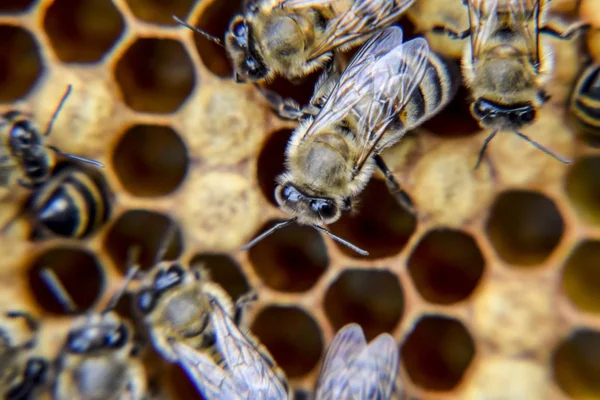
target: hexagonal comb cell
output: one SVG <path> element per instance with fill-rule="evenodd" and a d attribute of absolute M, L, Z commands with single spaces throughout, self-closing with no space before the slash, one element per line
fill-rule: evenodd
<path fill-rule="evenodd" d="M 600 271 L 598 268 L 600 257 L 600 242 L 589 240 L 581 243 L 573 250 L 566 262 L 563 272 L 562 284 L 565 291 L 575 306 L 585 311 L 599 313 L 600 311 L 600 293 L 598 289 L 600 286 Z"/>
<path fill-rule="evenodd" d="M 598 178 L 600 175 L 600 156 L 591 156 L 580 159 L 572 167 L 568 175 L 566 188 L 573 207 L 578 215 L 584 222 L 596 225 L 600 225 L 600 181 Z"/>
<path fill-rule="evenodd" d="M 126 0 L 130 9 L 135 16 L 141 20 L 152 23 L 171 25 L 175 25 L 176 21 L 173 20 L 172 15 L 176 15 L 182 18 L 184 18 L 189 11 L 194 2 L 193 0 L 177 0 L 173 1 L 153 0 Z"/>
<path fill-rule="evenodd" d="M 600 397 L 600 365 L 598 361 L 600 358 L 600 333 L 589 329 L 582 329 L 572 334 L 556 348 L 553 358 L 553 367 L 554 379 L 563 391 L 573 398 L 580 399 L 595 399 Z"/>
<path fill-rule="evenodd" d="M 209 1 L 207 5 L 203 10 L 198 20 L 194 23 L 190 21 L 192 25 L 196 26 L 211 35 L 223 40 L 228 29 L 229 23 L 236 14 L 241 11 L 243 2 L 241 0 L 221 1 Z M 195 45 L 198 52 L 203 63 L 211 72 L 220 77 L 229 78 L 233 77 L 233 68 L 231 63 L 224 48 L 198 34 L 194 34 Z"/>
<path fill-rule="evenodd" d="M 470 109 L 470 91 L 462 85 L 458 91 L 453 100 L 438 114 L 423 124 L 423 128 L 428 130 L 437 135 L 444 137 L 457 137 L 468 136 L 476 133 L 481 130 L 477 121 L 472 116 Z"/>
<path fill-rule="evenodd" d="M 427 390 L 446 391 L 451 390 L 459 384 L 474 355 L 475 349 L 473 341 L 465 327 L 457 320 L 441 316 L 424 316 L 418 322 L 403 344 L 401 350 L 401 357 L 411 380 L 417 385 Z"/>
<path fill-rule="evenodd" d="M 43 71 L 42 62 L 39 52 L 38 45 L 31 33 L 23 29 L 12 26 L 0 26 L 0 102 L 7 102 L 16 100 L 26 95 L 30 91 L 37 81 Z"/>
<path fill-rule="evenodd" d="M 266 285 L 277 290 L 292 292 L 301 292 L 311 288 L 325 271 L 329 263 L 325 242 L 319 233 L 312 227 L 293 224 L 276 231 L 249 249 L 248 254 L 253 268 Z M 270 221 L 257 232 L 263 232 L 279 221 Z"/>
<path fill-rule="evenodd" d="M 211 280 L 217 283 L 227 291 L 227 292 L 234 300 L 246 293 L 251 289 L 244 275 L 241 271 L 241 267 L 229 256 L 225 254 L 216 254 L 204 253 L 195 255 L 192 259 L 190 263 L 191 268 L 201 267 L 208 270 Z"/>
<path fill-rule="evenodd" d="M 79 313 L 90 309 L 100 297 L 105 285 L 105 278 L 103 270 L 94 254 L 87 250 L 62 246 L 47 249 L 35 256 L 28 270 L 28 281 L 35 300 L 45 311 L 56 314 L 70 314 L 75 312 Z M 50 284 L 44 277 L 46 272 L 50 272 L 50 276 L 58 281 L 58 286 Z M 66 291 L 66 296 L 61 296 L 61 287 Z M 62 300 L 66 297 L 67 301 Z M 68 303 L 72 300 L 72 304 Z"/>
<path fill-rule="evenodd" d="M 90 63 L 98 61 L 108 53 L 121 36 L 125 27 L 123 19 L 111 0 L 57 0 L 47 9 L 44 19 L 44 28 L 55 52 L 59 59 L 65 62 L 81 62 Z"/>
<path fill-rule="evenodd" d="M 116 174 L 124 188 L 133 195 L 143 197 L 152 197 L 166 195 L 175 190 L 181 183 L 186 175 L 189 163 L 187 148 L 178 134 L 169 127 L 145 125 L 138 125 L 129 129 L 119 140 L 112 155 L 112 162 Z"/>
<path fill-rule="evenodd" d="M 139 252 L 136 261 L 141 270 L 147 270 L 157 263 L 163 259 L 172 260 L 176 258 L 181 254 L 183 246 L 183 239 L 177 223 L 166 215 L 146 210 L 130 210 L 121 215 L 110 228 L 105 238 L 105 247 L 117 266 L 125 273 L 127 266 L 128 255 L 135 246 L 139 246 Z M 164 253 L 161 260 L 157 260 L 158 252 Z"/>
<path fill-rule="evenodd" d="M 195 85 L 194 67 L 188 53 L 180 42 L 168 39 L 156 39 L 144 38 L 138 40 L 131 45 L 117 63 L 115 73 L 117 82 L 121 90 L 125 103 L 134 110 L 142 112 L 159 113 L 170 113 L 176 111 L 191 93 Z"/>
<path fill-rule="evenodd" d="M 319 327 L 315 320 L 303 310 L 293 307 L 270 306 L 261 310 L 253 322 L 251 330 L 269 350 L 278 364 L 285 372 L 288 378 L 293 378 L 303 376 L 315 368 L 323 350 L 322 338 Z"/>
<path fill-rule="evenodd" d="M 509 263 L 517 265 L 530 266 L 539 264 L 546 260 L 559 243 L 564 231 L 564 224 L 561 216 L 553 201 L 539 193 L 519 190 L 503 192 L 496 200 L 493 206 L 487 223 L 486 230 L 491 242 L 500 258 Z"/>
<path fill-rule="evenodd" d="M 476 287 L 483 272 L 484 266 L 484 259 L 473 237 L 460 231 L 447 229 L 430 231 L 422 238 L 410 256 L 408 263 L 408 269 L 417 289 L 427 302 L 442 304 L 448 304 L 462 300 L 468 297 Z"/>
<path fill-rule="evenodd" d="M 391 332 L 399 322 L 404 310 L 404 298 L 402 288 L 396 275 L 389 271 L 383 270 L 377 270 L 352 269 L 343 272 L 335 282 L 328 289 L 325 298 L 325 310 L 329 320 L 336 331 L 351 322 L 356 322 L 362 327 L 366 337 L 370 340 L 382 332 Z"/>
<path fill-rule="evenodd" d="M 336 235 L 369 252 L 368 258 L 372 259 L 392 256 L 398 253 L 404 248 L 415 229 L 416 219 L 400 206 L 389 192 L 385 183 L 378 179 L 372 179 L 360 198 L 356 213 L 344 215 L 338 222 L 330 226 L 330 230 Z M 353 257 L 362 257 L 349 248 L 336 242 L 337 246 L 346 254 Z"/>
<path fill-rule="evenodd" d="M 35 0 L 4 0 L 0 5 L 0 13 L 8 12 L 8 13 L 25 11 L 33 4 Z"/>
<path fill-rule="evenodd" d="M 277 184 L 276 179 L 279 175 L 285 171 L 285 151 L 293 130 L 287 129 L 282 129 L 269 136 L 262 148 L 257 161 L 257 168 L 258 180 L 261 191 L 271 204 L 277 206 L 274 194 L 275 188 Z"/>

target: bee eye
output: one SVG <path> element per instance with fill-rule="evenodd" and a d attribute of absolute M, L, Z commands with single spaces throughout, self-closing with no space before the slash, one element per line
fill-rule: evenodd
<path fill-rule="evenodd" d="M 483 103 L 481 99 L 477 99 L 473 105 L 473 109 L 474 115 L 476 118 L 483 119 L 486 115 L 487 114 L 486 109 L 483 105 Z"/>
<path fill-rule="evenodd" d="M 154 289 L 149 288 L 143 290 L 138 294 L 137 299 L 137 306 L 140 311 L 144 314 L 148 314 L 155 308 L 156 304 L 156 297 Z"/>
<path fill-rule="evenodd" d="M 247 71 L 250 76 L 255 76 L 259 73 L 259 69 L 258 65 L 255 60 L 248 58 L 244 61 L 245 69 L 246 67 Z"/>
<path fill-rule="evenodd" d="M 536 115 L 536 111 L 532 108 L 531 108 L 524 111 L 519 114 L 519 119 L 523 122 L 527 122 L 525 123 L 531 122 L 535 119 Z"/>
<path fill-rule="evenodd" d="M 311 209 L 319 214 L 322 219 L 329 219 L 335 216 L 336 212 L 336 208 L 331 201 L 319 199 L 320 200 L 311 200 L 310 203 Z"/>
<path fill-rule="evenodd" d="M 297 202 L 301 199 L 301 195 L 293 186 L 288 184 L 283 187 L 281 191 L 281 197 L 283 201 Z"/>
<path fill-rule="evenodd" d="M 236 38 L 245 38 L 247 31 L 245 21 L 241 20 L 239 21 L 234 23 L 231 28 L 233 33 Z"/>
<path fill-rule="evenodd" d="M 126 327 L 122 324 L 115 330 L 110 332 L 105 336 L 104 341 L 105 346 L 108 347 L 118 349 L 116 348 L 121 348 L 127 343 L 128 337 L 128 331 Z"/>
<path fill-rule="evenodd" d="M 30 147 L 32 144 L 32 136 L 30 132 L 30 127 L 28 121 L 21 121 L 14 126 L 11 132 L 11 137 L 15 144 L 16 145 L 22 148 Z"/>
<path fill-rule="evenodd" d="M 82 354 L 88 352 L 89 348 L 89 342 L 81 332 L 77 331 L 78 332 L 73 332 L 69 333 L 67 340 L 67 345 L 69 352 L 77 354 Z"/>

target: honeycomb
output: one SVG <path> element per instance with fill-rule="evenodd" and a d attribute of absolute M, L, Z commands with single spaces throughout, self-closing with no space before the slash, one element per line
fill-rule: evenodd
<path fill-rule="evenodd" d="M 100 231 L 83 240 L 28 240 L 29 223 L 20 219 L 0 241 L 0 308 L 30 310 L 44 319 L 38 351 L 51 359 L 62 342 L 71 318 L 40 280 L 39 269 L 50 268 L 58 275 L 81 312 L 103 305 L 122 282 L 128 248 L 139 244 L 141 268 L 148 269 L 167 226 L 176 223 L 179 234 L 166 253 L 168 259 L 179 257 L 191 266 L 203 265 L 235 299 L 252 287 L 260 296 L 249 316 L 249 325 L 286 372 L 299 399 L 313 388 L 324 350 L 337 330 L 350 321 L 361 323 L 369 340 L 384 331 L 393 333 L 401 349 L 401 378 L 408 394 L 425 399 L 600 399 L 600 151 L 579 138 L 564 109 L 569 92 L 587 56 L 600 60 L 600 32 L 591 30 L 585 40 L 550 41 L 556 51 L 557 71 L 549 91 L 553 98 L 542 110 L 537 123 L 523 132 L 576 161 L 564 166 L 510 134 L 500 135 L 490 144 L 484 164 L 473 171 L 477 152 L 486 135 L 469 115 L 464 87 L 446 110 L 383 155 L 418 207 L 418 217 L 406 214 L 388 193 L 381 175 L 374 177 L 363 194 L 358 214 L 344 217 L 330 229 L 371 253 L 363 258 L 308 227 L 289 225 L 243 253 L 239 247 L 284 216 L 274 204 L 274 179 L 283 169 L 283 151 L 295 125 L 277 118 L 253 86 L 233 83 L 231 65 L 222 49 L 172 22 L 173 13 L 220 38 L 243 1 L 217 0 L 1 0 L 0 5 L 0 112 L 15 108 L 31 111 L 41 126 L 48 120 L 67 84 L 74 87 L 49 140 L 63 150 L 99 160 L 107 166 L 102 170 L 114 196 L 111 218 Z M 460 0 L 419 0 L 401 25 L 415 35 L 441 20 L 459 26 L 466 21 Z M 149 358 L 149 373 L 172 399 L 198 398 L 181 370 Z M 579 17 L 600 28 L 600 0 L 554 0 L 551 11 L 559 21 L 571 21 Z M 270 88 L 304 103 L 311 94 L 313 75 L 300 87 L 276 79 Z M 1 193 L 0 221 L 7 221 L 28 193 L 22 189 Z M 454 58 L 460 57 L 460 46 L 430 37 L 434 49 Z M 128 318 L 127 297 L 117 307 Z"/>

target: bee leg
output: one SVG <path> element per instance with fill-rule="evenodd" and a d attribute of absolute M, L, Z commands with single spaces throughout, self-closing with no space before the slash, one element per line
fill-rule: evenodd
<path fill-rule="evenodd" d="M 465 30 L 460 32 L 444 26 L 434 26 L 431 30 L 431 32 L 438 34 L 444 34 L 448 36 L 453 39 L 460 40 L 467 38 L 471 33 L 470 29 Z"/>
<path fill-rule="evenodd" d="M 30 349 L 34 347 L 36 343 L 35 334 L 39 329 L 39 323 L 37 319 L 36 319 L 28 313 L 19 311 L 10 311 L 6 313 L 6 317 L 11 319 L 16 318 L 22 318 L 30 331 L 30 332 L 34 334 L 32 339 L 22 345 L 22 347 L 26 349 Z"/>
<path fill-rule="evenodd" d="M 385 163 L 382 157 L 377 153 L 374 157 L 377 166 L 385 176 L 388 189 L 393 196 L 395 197 L 397 202 L 405 209 L 410 213 L 414 215 L 416 212 L 414 207 L 412 201 L 408 195 L 401 187 Z"/>
<path fill-rule="evenodd" d="M 34 357 L 36 358 L 30 358 L 27 362 L 22 381 L 16 386 L 9 391 L 6 395 L 6 400 L 22 400 L 29 399 L 34 388 L 44 381 L 48 365 L 46 361 L 40 358 Z"/>
<path fill-rule="evenodd" d="M 235 308 L 234 321 L 237 326 L 241 326 L 243 322 L 244 313 L 249 306 L 256 301 L 257 301 L 258 297 L 257 293 L 253 289 L 247 293 L 243 295 L 238 298 L 235 304 Z"/>
<path fill-rule="evenodd" d="M 550 26 L 545 26 L 540 29 L 540 33 L 548 34 L 562 40 L 568 40 L 581 33 L 582 34 L 589 30 L 592 25 L 580 22 L 570 25 L 564 32 L 560 32 L 560 31 Z"/>
<path fill-rule="evenodd" d="M 305 115 L 300 105 L 292 99 L 285 99 L 275 92 L 261 87 L 259 85 L 255 85 L 258 90 L 269 103 L 274 112 L 275 112 L 283 119 L 298 121 Z"/>

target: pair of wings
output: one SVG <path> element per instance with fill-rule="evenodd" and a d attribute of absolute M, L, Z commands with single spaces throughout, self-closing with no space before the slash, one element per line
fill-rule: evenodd
<path fill-rule="evenodd" d="M 257 349 L 213 298 L 210 302 L 212 309 L 210 316 L 215 332 L 216 345 L 226 364 L 226 368 L 217 365 L 211 357 L 184 344 L 176 342 L 172 344 L 173 349 L 178 356 L 180 365 L 185 369 L 199 391 L 209 400 L 288 400 L 287 388 L 282 381 L 275 375 L 266 361 Z"/>
<path fill-rule="evenodd" d="M 312 49 L 309 59 L 315 59 L 326 53 L 337 49 L 352 41 L 386 27 L 396 21 L 405 10 L 412 5 L 415 0 L 354 0 L 348 9 L 328 21 L 326 29 L 322 36 L 324 38 Z M 332 7 L 337 0 L 282 0 L 278 7 L 282 9 L 295 10 L 305 8 L 325 8 Z"/>
<path fill-rule="evenodd" d="M 471 34 L 471 45 L 473 61 L 477 60 L 486 46 L 486 44 L 499 29 L 503 29 L 503 24 L 508 23 L 509 30 L 524 39 L 531 64 L 538 70 L 540 61 L 539 36 L 541 13 L 540 2 L 545 0 L 468 0 L 469 15 Z"/>
<path fill-rule="evenodd" d="M 388 334 L 382 334 L 368 345 L 362 330 L 358 324 L 350 324 L 340 330 L 329 346 L 318 382 L 316 393 L 316 400 L 345 400 L 390 399 L 399 367 L 399 353 L 397 345 L 392 337 Z"/>
<path fill-rule="evenodd" d="M 385 141 L 381 141 L 389 126 L 411 99 L 411 95 L 421 82 L 429 65 L 429 47 L 425 38 L 417 38 L 403 43 L 403 34 L 401 28 L 393 26 L 381 31 L 375 35 L 355 54 L 337 82 L 327 100 L 303 136 L 305 140 L 331 126 L 341 122 L 352 112 L 358 112 L 359 116 L 356 133 L 356 139 L 359 151 L 353 163 L 356 170 L 360 170 L 365 162 L 373 155 L 399 139 L 405 132 L 400 131 L 388 136 Z"/>

